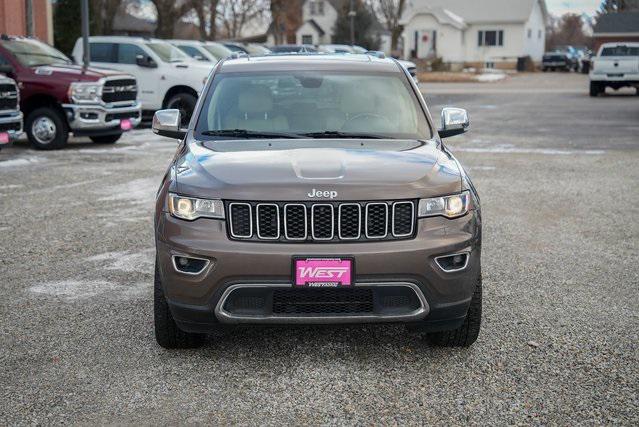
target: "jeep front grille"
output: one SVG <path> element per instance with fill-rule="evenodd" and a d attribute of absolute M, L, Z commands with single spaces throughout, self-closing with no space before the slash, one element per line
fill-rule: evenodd
<path fill-rule="evenodd" d="M 102 100 L 107 103 L 120 102 L 128 102 L 126 101 L 134 102 L 137 97 L 137 85 L 135 79 L 117 79 L 115 80 L 107 80 L 104 85 L 103 89 Z"/>
<path fill-rule="evenodd" d="M 414 201 L 331 202 L 242 202 L 235 201 L 227 203 L 227 213 L 230 239 L 239 240 L 286 242 L 318 242 L 396 240 L 414 238 L 416 218 Z"/>
<path fill-rule="evenodd" d="M 0 111 L 7 110 L 16 110 L 18 106 L 18 93 L 17 89 L 15 85 L 11 83 L 4 83 L 0 85 Z"/>

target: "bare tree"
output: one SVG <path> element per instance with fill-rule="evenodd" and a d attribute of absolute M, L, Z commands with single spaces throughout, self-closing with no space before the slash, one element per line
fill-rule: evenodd
<path fill-rule="evenodd" d="M 223 27 L 228 38 L 237 38 L 241 36 L 242 31 L 249 22 L 263 18 L 265 14 L 269 9 L 269 2 L 266 0 L 219 0 L 219 10 L 218 15 L 222 22 Z"/>
<path fill-rule="evenodd" d="M 217 36 L 217 28 L 216 23 L 218 11 L 218 6 L 219 0 L 192 0 L 192 6 L 198 18 L 200 34 L 201 39 L 206 40 L 215 40 Z"/>
<path fill-rule="evenodd" d="M 391 50 L 393 51 L 397 50 L 398 41 L 404 28 L 399 23 L 406 6 L 406 0 L 372 0 L 372 4 L 376 13 L 383 18 L 387 30 L 391 32 Z"/>
<path fill-rule="evenodd" d="M 122 0 L 90 0 L 91 22 L 91 33 L 95 35 L 109 35 L 113 33 L 113 20 L 118 10 L 122 4 Z"/>
<path fill-rule="evenodd" d="M 157 21 L 156 36 L 163 38 L 173 38 L 175 23 L 194 7 L 190 1 L 184 0 L 180 1 L 172 0 L 151 0 L 155 6 L 157 11 Z"/>
<path fill-rule="evenodd" d="M 547 31 L 546 43 L 548 50 L 553 49 L 559 46 L 571 45 L 576 46 L 587 46 L 591 44 L 591 40 L 584 31 L 584 22 L 581 16 L 576 14 L 565 14 L 556 20 L 552 21 L 551 26 Z"/>

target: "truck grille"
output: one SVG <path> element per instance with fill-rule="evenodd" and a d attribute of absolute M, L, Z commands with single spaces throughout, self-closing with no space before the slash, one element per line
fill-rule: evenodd
<path fill-rule="evenodd" d="M 391 240 L 408 239 L 414 237 L 415 225 L 415 201 L 336 202 L 238 202 L 234 201 L 227 204 L 229 231 L 230 239 L 243 240 L 285 242 L 318 242 Z"/>
<path fill-rule="evenodd" d="M 103 89 L 102 100 L 107 103 L 133 101 L 137 100 L 137 85 L 135 79 L 119 79 L 115 80 L 107 80 L 104 85 Z"/>
<path fill-rule="evenodd" d="M 18 93 L 17 88 L 14 84 L 10 83 L 4 83 L 0 85 L 0 111 L 5 110 L 16 110 L 18 106 Z"/>

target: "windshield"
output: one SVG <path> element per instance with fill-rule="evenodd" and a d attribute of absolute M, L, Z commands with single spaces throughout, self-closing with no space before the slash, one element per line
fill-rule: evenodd
<path fill-rule="evenodd" d="M 190 59 L 189 56 L 184 53 L 179 49 L 172 45 L 168 43 L 158 42 L 148 43 L 147 46 L 160 57 L 161 60 L 165 62 L 179 62 Z"/>
<path fill-rule="evenodd" d="M 34 66 L 41 66 L 57 64 L 71 64 L 71 62 L 63 53 L 48 45 L 33 39 L 21 39 L 13 40 L 3 41 L 1 45 L 11 52 L 22 65 L 31 67 Z"/>
<path fill-rule="evenodd" d="M 224 139 L 241 137 L 250 138 L 257 132 L 277 133 L 322 138 L 330 137 L 341 138 L 365 137 L 409 139 L 427 139 L 432 137 L 427 120 L 412 89 L 400 73 L 364 73 L 291 71 L 287 72 L 218 74 L 214 79 L 203 103 L 196 127 L 196 134 L 201 140 Z M 223 131 L 236 130 L 232 135 Z M 248 131 L 241 135 L 237 130 Z"/>
<path fill-rule="evenodd" d="M 229 57 L 233 53 L 230 49 L 220 44 L 211 43 L 201 46 L 218 59 L 223 59 Z"/>
<path fill-rule="evenodd" d="M 604 47 L 601 53 L 601 56 L 639 56 L 639 47 L 624 46 L 620 46 L 610 47 Z"/>

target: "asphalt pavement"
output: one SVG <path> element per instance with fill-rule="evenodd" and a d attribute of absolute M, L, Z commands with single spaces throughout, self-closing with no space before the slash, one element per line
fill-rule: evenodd
<path fill-rule="evenodd" d="M 149 129 L 135 129 L 114 146 L 100 146 L 81 138 L 57 152 L 37 152 L 21 142 L 0 152 L 0 424 L 165 424 L 188 423 L 233 424 L 618 424 L 639 424 L 639 98 L 630 91 L 593 99 L 587 93 L 587 77 L 574 74 L 537 74 L 514 77 L 499 83 L 421 85 L 435 117 L 444 105 L 468 108 L 472 131 L 446 141 L 470 173 L 481 196 L 484 220 L 483 267 L 484 289 L 484 322 L 478 342 L 469 349 L 436 349 L 398 326 L 240 328 L 211 338 L 201 350 L 166 351 L 154 343 L 152 315 L 153 244 L 152 214 L 155 192 L 176 147 L 174 141 L 154 136 Z"/>

